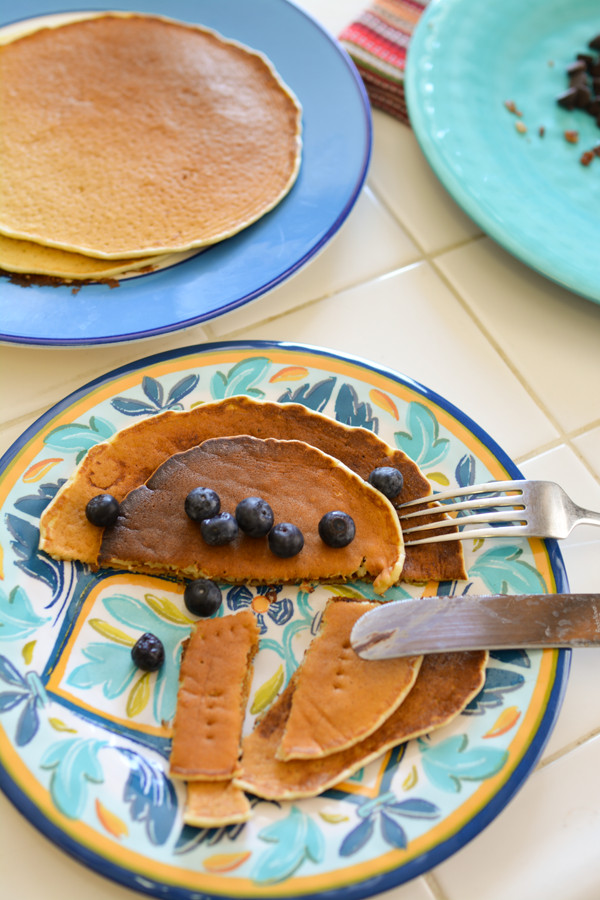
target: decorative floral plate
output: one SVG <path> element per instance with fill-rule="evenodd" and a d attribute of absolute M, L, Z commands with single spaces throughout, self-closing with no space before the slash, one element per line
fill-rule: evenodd
<path fill-rule="evenodd" d="M 32 285 L 26 288 L 0 277 L 0 341 L 38 345 L 90 345 L 136 340 L 194 326 L 249 302 L 282 283 L 322 249 L 336 233 L 352 209 L 365 180 L 371 153 L 371 113 L 363 84 L 349 56 L 322 26 L 297 6 L 282 0 L 129 0 L 125 7 L 204 25 L 267 55 L 303 107 L 303 152 L 300 173 L 290 192 L 274 209 L 247 229 L 170 268 L 120 281 L 119 286 L 89 283 L 78 290 L 68 286 Z M 21 0 L 15 7 L 1 6 L 0 27 L 19 20 L 83 9 L 82 0 Z M 92 4 L 93 9 L 114 9 L 114 4 L 103 0 Z"/>
<path fill-rule="evenodd" d="M 182 825 L 182 787 L 168 778 L 169 726 L 176 698 L 179 653 L 193 623 L 182 602 L 182 588 L 171 581 L 111 571 L 92 573 L 85 565 L 58 562 L 37 551 L 40 513 L 88 449 L 139 418 L 239 394 L 283 402 L 296 401 L 348 424 L 369 428 L 416 460 L 435 488 L 519 475 L 514 465 L 483 431 L 446 401 L 407 378 L 358 360 L 315 348 L 286 344 L 241 342 L 198 346 L 150 357 L 114 371 L 70 395 L 35 423 L 0 461 L 1 545 L 4 558 L 0 597 L 0 787 L 43 834 L 88 865 L 117 882 L 151 895 L 191 900 L 197 897 L 363 897 L 405 882 L 442 861 L 472 838 L 502 809 L 533 768 L 556 720 L 568 671 L 569 651 L 505 651 L 491 654 L 484 689 L 450 725 L 385 754 L 344 783 L 314 799 L 280 803 L 253 800 L 253 816 L 247 824 L 214 829 L 197 829 Z M 260 623 L 261 641 L 250 695 L 246 729 L 286 683 L 316 630 L 326 598 L 332 595 L 372 597 L 370 585 L 356 583 L 324 589 L 223 587 L 224 600 L 220 615 L 251 606 Z M 430 593 L 476 592 L 537 593 L 568 589 L 561 558 L 554 542 L 490 539 L 465 543 L 468 582 L 394 587 L 385 599 Z M 132 664 L 129 649 L 142 631 L 158 633 L 166 646 L 166 663 L 159 673 L 140 673 Z"/>
<path fill-rule="evenodd" d="M 569 86 L 565 69 L 579 53 L 591 52 L 587 45 L 598 33 L 600 24 L 598 0 L 487 0 L 474 6 L 472 0 L 432 0 L 412 36 L 406 71 L 407 100 L 412 126 L 430 165 L 446 189 L 479 226 L 514 256 L 552 280 L 596 302 L 600 302 L 596 246 L 600 237 L 598 211 L 598 159 L 588 167 L 579 163 L 583 152 L 593 150 L 600 138 L 595 118 L 580 110 L 568 111 L 558 106 L 555 98 Z M 565 131 L 578 131 L 577 143 L 565 140 Z M 512 101 L 520 115 L 508 109 Z"/>

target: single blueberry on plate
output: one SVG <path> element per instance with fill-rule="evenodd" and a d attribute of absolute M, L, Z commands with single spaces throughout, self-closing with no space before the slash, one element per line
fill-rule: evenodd
<path fill-rule="evenodd" d="M 345 512 L 337 510 L 326 512 L 319 522 L 318 527 L 319 534 L 324 543 L 333 548 L 341 548 L 346 546 L 351 543 L 355 536 L 355 523 L 351 516 Z"/>
<path fill-rule="evenodd" d="M 290 523 L 279 523 L 273 527 L 269 533 L 268 538 L 269 547 L 274 554 L 282 558 L 288 558 L 297 555 L 302 549 L 304 545 L 304 538 L 300 529 L 296 526 Z"/>
<path fill-rule="evenodd" d="M 184 602 L 187 609 L 193 614 L 200 617 L 210 617 L 218 610 L 222 602 L 222 595 L 221 590 L 215 582 L 204 578 L 199 578 L 188 583 L 185 588 L 184 593 Z"/>
<path fill-rule="evenodd" d="M 232 542 L 238 536 L 238 526 L 236 520 L 232 514 L 224 512 L 210 518 L 204 519 L 200 522 L 200 528 L 202 536 L 206 543 L 212 546 L 221 546 Z"/>
<path fill-rule="evenodd" d="M 268 534 L 272 527 L 274 522 L 273 512 L 269 504 L 263 498 L 252 496 L 244 499 L 238 503 L 235 512 L 235 517 L 240 528 L 246 534 L 251 537 L 262 537 Z"/>
<path fill-rule="evenodd" d="M 138 668 L 150 672 L 158 670 L 164 662 L 165 654 L 163 643 L 157 636 L 147 631 L 138 639 L 132 648 L 131 653 L 133 661 Z"/>
<path fill-rule="evenodd" d="M 190 491 L 186 497 L 185 502 L 185 511 L 189 518 L 195 521 L 200 521 L 217 515 L 220 511 L 220 499 L 217 493 L 210 488 L 199 486 Z"/>
<path fill-rule="evenodd" d="M 368 479 L 369 483 L 383 494 L 389 499 L 396 497 L 402 489 L 403 485 L 403 476 L 399 469 L 388 466 L 382 466 L 371 471 Z"/>
<path fill-rule="evenodd" d="M 114 524 L 119 514 L 119 504 L 116 498 L 112 494 L 104 493 L 92 497 L 87 504 L 85 512 L 88 521 L 97 526 L 104 527 Z"/>

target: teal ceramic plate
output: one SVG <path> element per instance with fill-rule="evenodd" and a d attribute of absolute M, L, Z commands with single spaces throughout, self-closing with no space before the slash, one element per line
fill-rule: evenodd
<path fill-rule="evenodd" d="M 5 559 L 0 589 L 0 787 L 37 828 L 55 844 L 114 881 L 154 896 L 182 900 L 212 897 L 361 898 L 405 882 L 445 859 L 478 833 L 508 802 L 537 761 L 558 713 L 568 670 L 568 651 L 502 652 L 491 655 L 482 691 L 450 725 L 392 750 L 320 797 L 281 804 L 254 800 L 252 819 L 247 824 L 207 830 L 183 826 L 183 787 L 168 778 L 169 728 L 176 697 L 179 655 L 192 623 L 182 601 L 182 588 L 170 581 L 58 562 L 37 551 L 40 514 L 87 449 L 141 418 L 239 394 L 285 402 L 294 400 L 343 422 L 371 429 L 415 459 L 434 487 L 517 476 L 517 469 L 485 433 L 443 399 L 399 374 L 316 348 L 273 343 L 229 343 L 192 347 L 138 361 L 105 376 L 67 397 L 32 426 L 0 461 L 0 545 Z M 342 586 L 261 588 L 223 586 L 222 614 L 252 608 L 262 632 L 249 701 L 246 729 L 286 683 L 315 632 L 326 600 L 332 595 L 373 597 L 367 583 Z M 393 587 L 385 596 L 389 600 L 425 592 L 542 592 L 568 589 L 561 558 L 554 542 L 487 539 L 465 545 L 468 582 Z M 159 634 L 166 648 L 166 663 L 159 673 L 141 674 L 131 663 L 130 646 L 143 630 Z"/>
<path fill-rule="evenodd" d="M 77 346 L 137 340 L 199 325 L 249 302 L 282 283 L 321 250 L 336 233 L 352 209 L 366 177 L 371 151 L 371 116 L 364 86 L 347 52 L 311 17 L 287 0 L 171 0 L 129 0 L 126 9 L 157 14 L 204 25 L 266 54 L 303 106 L 303 154 L 299 176 L 289 193 L 275 208 L 247 229 L 170 268 L 121 281 L 118 288 L 103 284 L 88 284 L 74 291 L 70 285 L 21 287 L 5 277 L 0 278 L 0 340 L 13 343 L 52 346 Z M 2 4 L 0 26 L 19 20 L 83 9 L 115 9 L 114 4 L 102 0 L 88 5 L 77 0 L 22 0 L 12 8 Z"/>
<path fill-rule="evenodd" d="M 600 30 L 597 0 L 492 0 L 483 4 L 467 0 L 434 0 L 424 13 L 412 39 L 406 70 L 406 90 L 411 122 L 428 161 L 446 189 L 479 226 L 513 255 L 555 282 L 599 303 L 600 287 L 596 247 L 600 238 L 600 158 L 586 168 L 579 163 L 580 155 L 600 142 L 600 127 L 584 112 L 566 112 L 554 100 L 567 86 L 565 68 Z M 564 130 L 578 130 L 578 144 L 567 143 Z M 511 115 L 504 103 L 513 101 L 523 116 Z M 528 129 L 522 134 L 515 127 L 518 120 Z"/>

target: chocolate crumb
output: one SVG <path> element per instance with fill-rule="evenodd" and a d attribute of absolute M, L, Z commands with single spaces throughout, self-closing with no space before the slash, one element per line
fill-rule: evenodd
<path fill-rule="evenodd" d="M 564 136 L 567 142 L 574 144 L 578 142 L 579 138 L 579 132 L 575 130 L 564 130 Z"/>
<path fill-rule="evenodd" d="M 593 160 L 594 156 L 594 151 L 585 151 L 580 158 L 580 163 L 584 166 L 589 166 Z"/>

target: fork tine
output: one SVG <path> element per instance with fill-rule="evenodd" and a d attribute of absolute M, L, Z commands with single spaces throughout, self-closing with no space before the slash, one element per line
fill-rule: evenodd
<path fill-rule="evenodd" d="M 452 499 L 460 496 L 509 491 L 520 491 L 526 483 L 525 479 L 524 480 L 502 481 L 492 482 L 460 488 L 452 489 L 446 491 L 434 493 L 426 497 L 419 498 L 400 504 L 396 507 L 399 510 L 426 503 Z"/>
<path fill-rule="evenodd" d="M 520 526 L 510 526 L 494 528 L 482 528 L 466 529 L 457 533 L 455 532 L 448 534 L 430 536 L 413 540 L 406 540 L 406 546 L 413 546 L 438 542 L 461 540 L 476 539 L 488 537 L 522 537 L 528 535 L 528 525 L 522 525 Z"/>
<path fill-rule="evenodd" d="M 403 535 L 434 530 L 452 528 L 463 525 L 478 524 L 521 522 L 525 522 L 524 515 L 519 515 L 519 511 L 502 511 L 497 513 L 481 514 L 456 518 L 448 518 L 441 521 L 427 523 L 406 528 L 402 528 Z"/>
<path fill-rule="evenodd" d="M 513 496 L 506 495 L 501 497 L 483 498 L 452 503 L 443 504 L 435 507 L 429 507 L 423 510 L 412 511 L 399 514 L 399 518 L 403 521 L 410 518 L 426 516 L 443 513 L 451 513 L 457 510 L 486 509 L 500 507 L 512 507 L 519 506 L 523 508 L 522 494 Z M 396 507 L 400 512 L 403 507 Z"/>

